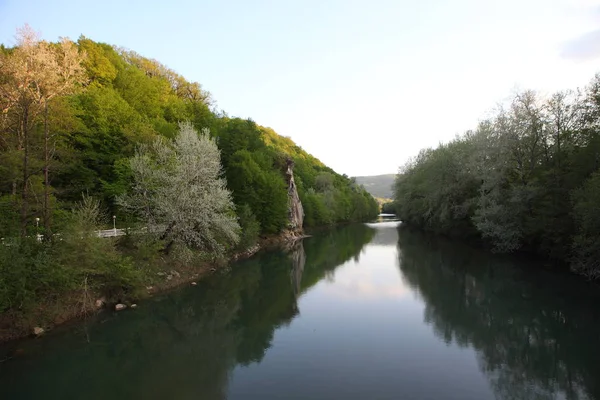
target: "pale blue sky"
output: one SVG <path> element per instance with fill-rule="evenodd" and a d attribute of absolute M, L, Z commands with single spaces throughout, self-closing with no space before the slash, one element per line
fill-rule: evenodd
<path fill-rule="evenodd" d="M 497 104 L 518 88 L 530 88 L 546 92 L 586 85 L 600 68 L 600 0 L 516 0 L 494 1 L 468 0 L 440 1 L 347 0 L 261 1 L 55 1 L 0 0 L 0 42 L 12 45 L 16 28 L 27 22 L 47 40 L 54 40 L 63 35 L 75 40 L 82 34 L 92 39 L 124 47 L 158 60 L 211 92 L 219 107 L 233 116 L 248 117 L 290 138 L 339 172 L 353 176 L 393 172 L 422 147 L 432 146 L 476 125 Z"/>

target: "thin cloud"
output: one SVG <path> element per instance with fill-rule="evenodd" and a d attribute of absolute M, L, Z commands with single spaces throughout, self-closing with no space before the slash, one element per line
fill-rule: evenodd
<path fill-rule="evenodd" d="M 562 58 L 578 61 L 588 61 L 600 58 L 600 29 L 596 29 L 568 42 L 564 45 L 561 54 Z"/>

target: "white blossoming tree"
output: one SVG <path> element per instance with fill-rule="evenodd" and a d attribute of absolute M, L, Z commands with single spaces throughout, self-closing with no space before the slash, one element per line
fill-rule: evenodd
<path fill-rule="evenodd" d="M 221 174 L 220 151 L 206 128 L 199 135 L 188 121 L 180 124 L 180 131 L 172 142 L 161 138 L 150 145 L 141 146 L 129 163 L 133 177 L 129 193 L 118 198 L 118 204 L 142 218 L 147 223 L 148 233 L 165 242 L 165 249 L 168 253 L 174 245 L 187 250 L 194 248 L 214 254 L 223 254 L 229 246 L 233 246 L 238 242 L 240 230 L 235 213 L 231 195 Z"/>

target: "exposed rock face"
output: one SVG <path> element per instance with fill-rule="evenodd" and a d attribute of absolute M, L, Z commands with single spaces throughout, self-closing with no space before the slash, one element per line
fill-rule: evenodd
<path fill-rule="evenodd" d="M 44 334 L 45 332 L 45 330 L 43 328 L 39 327 L 34 327 L 33 332 L 34 335 L 36 336 L 40 336 Z"/>
<path fill-rule="evenodd" d="M 302 231 L 303 226 L 304 212 L 297 190 L 296 185 L 294 181 L 293 170 L 294 163 L 291 159 L 287 159 L 287 167 L 285 173 L 288 186 L 288 227 L 293 230 Z"/>

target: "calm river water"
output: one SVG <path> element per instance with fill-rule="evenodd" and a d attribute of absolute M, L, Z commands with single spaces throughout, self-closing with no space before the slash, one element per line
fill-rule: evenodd
<path fill-rule="evenodd" d="M 473 249 L 457 243 L 420 234 L 391 222 L 343 227 L 314 235 L 290 249 L 265 252 L 222 271 L 194 286 L 144 301 L 134 310 L 101 313 L 99 318 L 57 330 L 40 339 L 9 343 L 0 349 L 0 356 L 18 349 L 16 358 L 0 363 L 0 399 L 446 399 L 600 399 L 600 289 L 576 277 L 545 271 L 526 263 Z"/>

